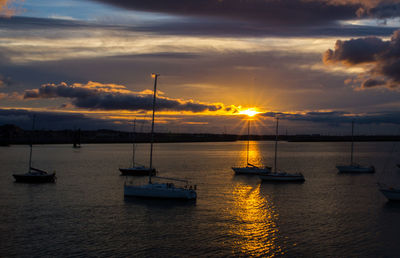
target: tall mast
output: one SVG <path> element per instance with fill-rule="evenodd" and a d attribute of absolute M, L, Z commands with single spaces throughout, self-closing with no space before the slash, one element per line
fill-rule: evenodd
<path fill-rule="evenodd" d="M 354 119 L 352 122 L 352 137 L 351 141 L 352 139 L 351 146 L 351 160 L 350 165 L 353 165 L 353 157 L 354 141 Z"/>
<path fill-rule="evenodd" d="M 150 166 L 149 180 L 149 184 L 151 184 L 152 168 L 152 155 L 153 151 L 154 135 L 154 125 L 155 113 L 156 95 L 157 79 L 159 75 L 160 74 L 153 73 L 152 75 L 154 78 L 154 86 L 153 105 L 152 120 L 151 135 L 150 154 L 150 163 L 149 168 Z"/>
<path fill-rule="evenodd" d="M 276 117 L 276 130 L 275 145 L 275 151 L 274 166 L 274 171 L 276 174 L 277 170 L 277 153 L 278 137 L 278 131 L 279 117 Z"/>
<path fill-rule="evenodd" d="M 248 121 L 248 134 L 247 149 L 247 166 L 249 163 L 249 150 L 250 134 L 250 118 Z"/>
<path fill-rule="evenodd" d="M 133 128 L 133 134 L 132 149 L 132 167 L 135 167 L 135 149 L 136 133 L 136 129 L 135 131 L 136 125 L 136 118 L 134 119 Z"/>
<path fill-rule="evenodd" d="M 33 115 L 32 128 L 31 133 L 30 146 L 30 150 L 29 163 L 28 172 L 32 171 L 31 170 L 32 156 L 32 148 L 33 134 L 35 123 L 35 115 Z"/>

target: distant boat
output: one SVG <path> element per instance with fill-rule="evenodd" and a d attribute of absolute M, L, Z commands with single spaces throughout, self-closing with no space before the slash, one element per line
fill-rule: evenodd
<path fill-rule="evenodd" d="M 135 140 L 136 128 L 136 119 L 134 120 L 133 129 L 133 135 L 132 154 L 132 167 L 128 168 L 119 168 L 121 175 L 126 176 L 147 176 L 150 174 L 155 175 L 157 171 L 153 168 L 149 168 L 142 165 L 136 165 L 135 160 L 135 144 L 136 138 Z"/>
<path fill-rule="evenodd" d="M 382 194 L 390 201 L 400 201 L 400 188 L 389 187 L 381 184 L 379 189 Z"/>
<path fill-rule="evenodd" d="M 75 131 L 73 137 L 73 148 L 81 148 L 81 138 L 80 140 L 81 130 L 79 129 Z"/>
<path fill-rule="evenodd" d="M 352 173 L 356 174 L 361 173 L 374 173 L 375 171 L 375 167 L 373 166 L 365 167 L 367 166 L 362 166 L 353 162 L 354 142 L 354 121 L 352 121 L 352 133 L 351 150 L 350 161 L 350 165 L 339 165 L 335 167 L 339 170 L 339 173 Z"/>
<path fill-rule="evenodd" d="M 33 183 L 42 183 L 55 182 L 56 177 L 54 171 L 53 173 L 49 173 L 43 170 L 38 169 L 32 167 L 32 151 L 33 147 L 32 143 L 32 139 L 31 138 L 30 148 L 29 163 L 28 172 L 23 174 L 13 174 L 13 176 L 16 182 Z M 33 116 L 32 129 L 32 134 L 34 130 L 35 120 L 35 116 Z"/>
<path fill-rule="evenodd" d="M 274 172 L 269 173 L 265 174 L 260 174 L 259 176 L 262 181 L 266 181 L 285 182 L 302 182 L 306 181 L 302 173 L 289 173 L 282 171 L 278 171 L 277 166 L 277 156 L 278 136 L 278 131 L 279 119 L 277 116 L 276 121 L 276 128 L 275 147 L 274 168 Z"/>
<path fill-rule="evenodd" d="M 152 183 L 152 173 L 149 173 L 149 179 L 148 184 L 142 185 L 128 185 L 125 181 L 124 188 L 124 196 L 127 197 L 153 198 L 172 199 L 179 199 L 192 200 L 197 199 L 196 186 L 189 186 L 187 181 L 179 179 L 156 177 L 158 178 L 176 181 L 180 181 L 186 183 L 185 187 L 177 187 L 172 183 Z M 152 160 L 154 137 L 154 124 L 155 110 L 157 83 L 158 74 L 153 74 L 154 80 L 155 78 L 154 84 L 153 107 L 152 123 L 151 132 L 150 157 L 150 169 L 152 169 Z"/>
<path fill-rule="evenodd" d="M 249 155 L 250 135 L 250 120 L 248 120 L 248 130 L 247 153 L 247 157 L 246 166 L 244 167 L 232 167 L 233 171 L 237 174 L 253 175 L 257 175 L 261 173 L 270 173 L 271 171 L 271 167 L 259 167 L 249 163 Z"/>

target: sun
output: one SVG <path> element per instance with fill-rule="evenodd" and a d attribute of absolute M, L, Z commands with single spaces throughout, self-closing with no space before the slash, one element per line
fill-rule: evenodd
<path fill-rule="evenodd" d="M 249 117 L 253 117 L 258 114 L 263 112 L 256 111 L 258 110 L 255 108 L 250 108 L 248 109 L 239 111 L 239 114 L 242 115 L 247 115 Z"/>

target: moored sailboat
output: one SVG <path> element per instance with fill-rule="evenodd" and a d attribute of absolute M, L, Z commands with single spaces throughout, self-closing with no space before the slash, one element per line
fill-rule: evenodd
<path fill-rule="evenodd" d="M 400 201 L 400 188 L 396 188 L 383 186 L 378 190 L 390 201 Z"/>
<path fill-rule="evenodd" d="M 248 135 L 247 140 L 248 138 L 247 145 L 247 155 L 246 166 L 244 167 L 232 167 L 232 169 L 236 174 L 255 175 L 267 173 L 270 173 L 271 171 L 271 167 L 259 167 L 249 163 L 249 156 L 250 136 L 250 118 L 248 121 Z"/>
<path fill-rule="evenodd" d="M 27 173 L 19 174 L 13 174 L 13 176 L 16 182 L 31 183 L 42 183 L 55 182 L 56 176 L 55 177 L 55 172 L 51 173 L 49 173 L 43 170 L 35 168 L 32 167 L 32 151 L 33 147 L 32 140 L 32 135 L 31 137 L 30 149 L 29 162 L 28 171 Z M 32 132 L 33 134 L 35 122 L 35 116 L 33 116 L 32 128 Z"/>
<path fill-rule="evenodd" d="M 127 197 L 155 198 L 172 199 L 179 199 L 192 200 L 197 198 L 196 186 L 189 186 L 186 180 L 170 178 L 155 177 L 150 172 L 148 184 L 142 185 L 130 185 L 125 182 L 124 187 L 124 196 Z M 151 74 L 154 78 L 154 85 L 153 106 L 151 134 L 150 155 L 150 164 L 149 166 L 152 170 L 152 157 L 153 153 L 154 133 L 154 129 L 155 107 L 156 99 L 157 81 L 159 74 Z M 172 183 L 152 183 L 152 177 L 169 180 L 185 182 L 186 183 L 185 187 L 177 187 Z"/>
<path fill-rule="evenodd" d="M 277 157 L 278 137 L 278 131 L 279 119 L 277 116 L 276 121 L 276 128 L 275 147 L 274 168 L 274 172 L 269 173 L 265 174 L 260 174 L 259 176 L 262 181 L 266 181 L 285 182 L 302 182 L 306 181 L 302 173 L 288 173 L 277 169 Z"/>
<path fill-rule="evenodd" d="M 142 165 L 137 165 L 135 162 L 135 153 L 136 145 L 135 147 L 136 136 L 135 138 L 136 130 L 136 119 L 134 120 L 133 129 L 133 135 L 132 154 L 132 167 L 126 168 L 119 168 L 121 175 L 126 176 L 146 176 L 150 174 L 154 175 L 157 173 L 156 172 L 155 168 L 152 168 L 146 167 Z"/>
<path fill-rule="evenodd" d="M 374 173 L 375 171 L 375 167 L 373 166 L 365 167 L 367 166 L 362 166 L 353 162 L 354 142 L 354 121 L 352 121 L 352 133 L 351 150 L 350 161 L 350 165 L 339 165 L 335 167 L 338 169 L 339 173 L 355 173 L 353 174 L 362 173 Z"/>

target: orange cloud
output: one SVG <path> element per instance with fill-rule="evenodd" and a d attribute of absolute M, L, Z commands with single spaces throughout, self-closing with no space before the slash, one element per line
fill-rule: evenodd
<path fill-rule="evenodd" d="M 14 16 L 17 10 L 16 8 L 12 6 L 12 3 L 17 2 L 21 2 L 24 0 L 0 0 L 0 17 L 9 17 Z"/>

